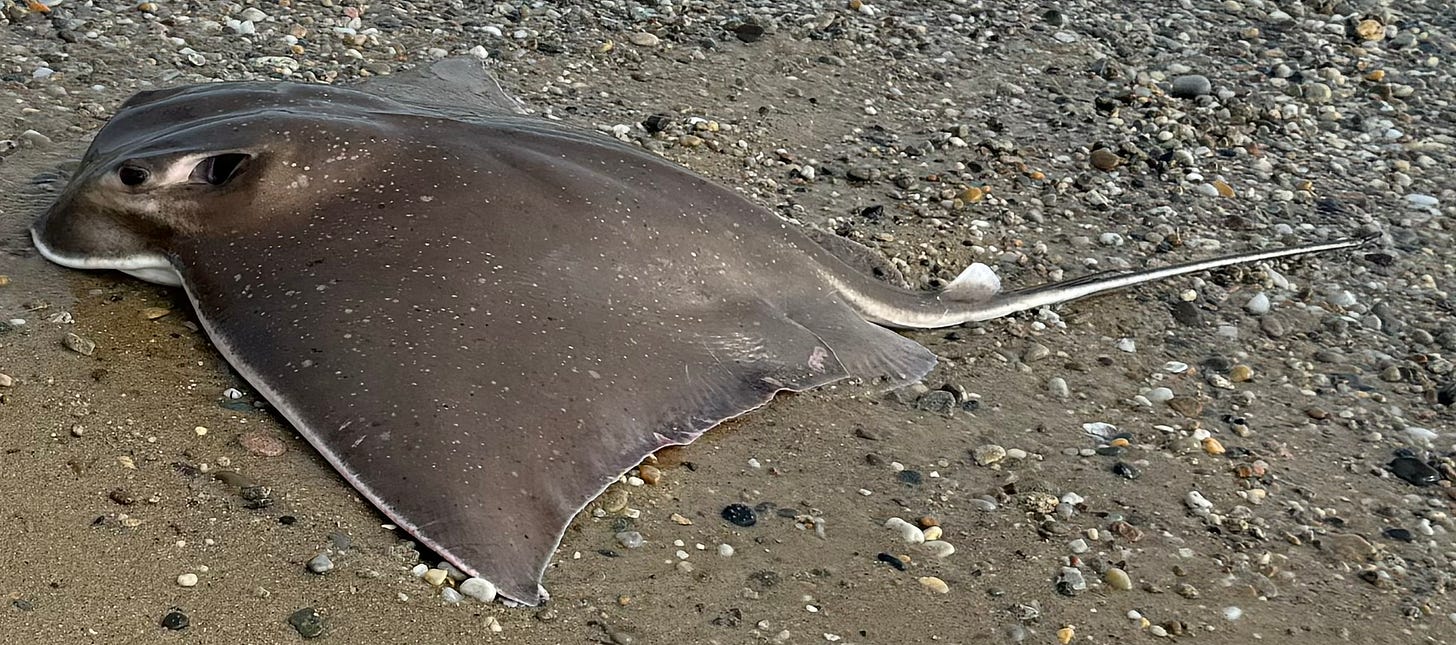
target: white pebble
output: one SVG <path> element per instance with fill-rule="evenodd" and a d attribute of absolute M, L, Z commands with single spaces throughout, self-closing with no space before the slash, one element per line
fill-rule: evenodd
<path fill-rule="evenodd" d="M 1163 369 L 1169 373 L 1178 374 L 1186 372 L 1189 368 L 1189 365 L 1185 363 L 1177 361 L 1170 361 L 1164 364 Z"/>
<path fill-rule="evenodd" d="M 1174 398 L 1174 393 L 1170 388 L 1164 387 L 1158 387 L 1150 390 L 1144 395 L 1150 403 L 1156 403 L 1168 401 Z"/>
<path fill-rule="evenodd" d="M 1188 493 L 1185 498 L 1185 503 L 1191 510 L 1207 510 L 1213 508 L 1213 503 L 1206 499 L 1200 492 L 1195 490 Z"/>
<path fill-rule="evenodd" d="M 731 557 L 734 555 L 735 551 L 734 547 L 726 543 L 718 545 L 718 552 L 721 557 Z"/>
<path fill-rule="evenodd" d="M 893 517 L 885 522 L 885 528 L 891 529 L 899 532 L 904 542 L 911 544 L 920 544 L 925 542 L 924 532 L 919 528 L 900 518 Z"/>
<path fill-rule="evenodd" d="M 198 576 L 193 573 L 185 573 L 177 576 L 176 583 L 180 586 L 189 588 L 194 587 L 198 584 L 199 580 Z"/>
<path fill-rule="evenodd" d="M 494 601 L 497 596 L 497 590 L 494 584 L 487 580 L 476 577 L 470 578 L 460 583 L 459 590 L 466 595 L 482 602 L 489 603 Z"/>
<path fill-rule="evenodd" d="M 1223 609 L 1222 614 L 1225 619 L 1229 621 L 1237 621 L 1243 616 L 1243 610 L 1236 606 L 1230 606 Z"/>
<path fill-rule="evenodd" d="M 1136 342 L 1131 338 L 1124 337 L 1119 339 L 1116 343 L 1116 348 L 1121 351 L 1129 353 L 1136 353 Z"/>
<path fill-rule="evenodd" d="M 1267 295 L 1263 292 L 1258 292 L 1245 303 L 1244 308 L 1250 315 L 1262 315 L 1268 313 L 1271 308 L 1271 302 Z"/>
<path fill-rule="evenodd" d="M 418 578 L 422 578 L 429 569 L 430 568 L 426 565 L 422 563 L 415 566 L 411 569 L 411 574 Z"/>
<path fill-rule="evenodd" d="M 938 559 L 944 559 L 955 553 L 955 549 L 953 545 L 947 542 L 939 540 L 934 540 L 925 542 L 918 547 Z"/>
<path fill-rule="evenodd" d="M 457 604 L 463 600 L 462 594 L 453 588 L 447 586 L 443 588 L 441 594 L 444 601 L 449 604 Z"/>

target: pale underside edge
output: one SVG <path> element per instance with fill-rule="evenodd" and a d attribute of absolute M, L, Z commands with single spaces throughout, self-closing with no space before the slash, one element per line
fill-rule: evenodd
<path fill-rule="evenodd" d="M 301 419 L 299 415 L 283 394 L 271 388 L 231 346 L 226 338 L 217 332 L 202 314 L 190 289 L 183 282 L 182 287 L 188 298 L 206 335 L 225 360 L 301 434 L 349 484 L 390 520 L 469 575 L 481 578 L 480 572 L 461 560 L 446 548 L 421 533 L 418 527 L 399 514 L 372 490 L 335 454 L 318 437 Z M 738 413 L 718 420 L 682 440 L 671 440 L 657 433 L 653 435 L 661 440 L 658 447 L 637 457 L 633 465 L 627 467 L 600 487 L 570 515 L 574 518 L 612 484 L 632 469 L 640 459 L 664 447 L 687 445 L 716 426 L 765 406 L 780 392 L 797 392 L 803 390 L 783 387 L 768 394 L 761 402 Z M 539 595 L 536 599 L 512 597 L 502 591 L 501 595 L 513 601 L 532 607 L 551 597 L 540 583 L 550 562 L 549 558 L 540 564 L 535 574 Z M 567 526 L 563 525 L 557 533 L 551 550 L 554 554 L 564 537 Z M 815 385 L 819 387 L 848 378 L 846 376 Z"/>
<path fill-rule="evenodd" d="M 59 265 L 69 268 L 85 270 L 117 270 L 145 281 L 172 287 L 182 286 L 181 276 L 164 256 L 157 254 L 139 254 L 117 258 L 78 257 L 66 255 L 48 247 L 41 239 L 38 233 L 32 227 L 29 231 L 34 245 L 44 258 Z"/>

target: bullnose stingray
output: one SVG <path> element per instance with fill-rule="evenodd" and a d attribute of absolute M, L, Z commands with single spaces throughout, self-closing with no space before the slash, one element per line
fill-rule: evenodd
<path fill-rule="evenodd" d="M 474 60 L 447 60 L 413 73 L 343 87 L 284 82 L 229 82 L 175 87 L 133 95 L 97 134 L 66 188 L 30 230 L 43 256 L 69 268 L 119 270 L 141 279 L 183 288 L 209 338 L 229 363 L 353 486 L 385 515 L 463 571 L 493 581 L 504 597 L 533 606 L 544 599 L 543 572 L 573 516 L 644 457 L 666 446 L 687 444 L 718 423 L 764 405 L 780 391 L 800 391 L 852 378 L 893 388 L 923 378 L 937 361 L 929 350 L 887 328 L 935 328 L 985 320 L 1149 281 L 1230 265 L 1356 246 L 1362 239 L 1256 252 L 1156 269 L 1106 273 L 1019 291 L 1003 291 L 991 268 L 975 263 L 941 291 L 915 293 L 855 269 L 846 239 L 823 244 L 761 206 L 668 160 L 602 135 L 526 116 Z"/>

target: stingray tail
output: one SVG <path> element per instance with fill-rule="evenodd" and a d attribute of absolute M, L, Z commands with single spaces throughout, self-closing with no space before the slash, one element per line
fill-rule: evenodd
<path fill-rule="evenodd" d="M 1357 238 L 1272 250 L 1250 252 L 1151 269 L 1107 271 L 1021 290 L 1001 292 L 999 279 L 989 267 L 978 263 L 970 266 L 942 291 L 933 293 L 915 293 L 883 286 L 875 287 L 833 279 L 839 291 L 862 316 L 881 325 L 905 329 L 947 327 L 969 322 L 987 320 L 1145 283 L 1227 266 L 1273 260 L 1307 254 L 1359 247 L 1379 238 L 1379 234 Z"/>

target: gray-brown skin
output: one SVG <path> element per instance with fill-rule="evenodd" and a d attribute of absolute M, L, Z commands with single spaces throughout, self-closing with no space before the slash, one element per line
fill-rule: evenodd
<path fill-rule="evenodd" d="M 936 363 L 931 352 L 883 327 L 937 327 L 982 320 L 1160 278 L 1231 264 L 1352 246 L 1356 240 L 1249 254 L 1166 268 L 1102 275 L 1002 295 L 990 269 L 976 264 L 939 294 L 907 291 L 868 277 L 795 228 L 763 208 L 664 159 L 607 138 L 527 117 L 474 61 L 450 60 L 421 71 L 351 88 L 285 83 L 228 83 L 188 86 L 138 94 L 99 132 L 65 191 L 31 229 L 45 256 L 68 267 L 122 270 L 147 280 L 184 287 L 207 333 L 224 357 L 355 487 L 387 516 L 465 571 L 493 581 L 506 598 L 531 605 L 543 600 L 542 574 L 572 516 L 644 457 L 665 446 L 685 444 L 719 423 L 765 404 L 779 391 L 798 391 L 852 378 L 891 387 L 921 379 Z"/>

